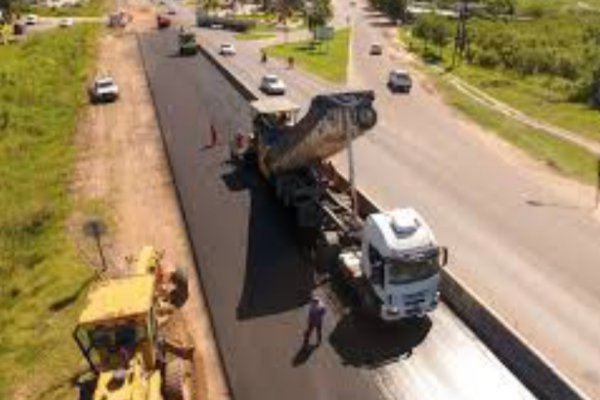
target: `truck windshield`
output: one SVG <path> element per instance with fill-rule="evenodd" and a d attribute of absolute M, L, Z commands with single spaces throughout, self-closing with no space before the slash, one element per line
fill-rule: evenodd
<path fill-rule="evenodd" d="M 97 86 L 103 89 L 112 87 L 114 85 L 112 81 L 100 81 L 102 82 L 98 82 Z"/>
<path fill-rule="evenodd" d="M 437 256 L 416 261 L 398 260 L 391 260 L 387 261 L 388 271 L 387 275 L 389 284 L 394 285 L 402 284 L 414 281 L 426 279 L 434 275 L 440 270 L 437 261 Z"/>

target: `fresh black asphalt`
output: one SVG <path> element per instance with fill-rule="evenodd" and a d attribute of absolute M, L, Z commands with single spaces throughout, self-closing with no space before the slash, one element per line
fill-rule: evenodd
<path fill-rule="evenodd" d="M 251 168 L 241 168 L 229 163 L 227 137 L 240 129 L 246 131 L 250 130 L 250 116 L 248 104 L 202 55 L 184 58 L 176 55 L 176 37 L 173 32 L 147 33 L 139 38 L 145 65 L 174 179 L 210 312 L 229 383 L 235 399 L 376 399 L 382 397 L 367 370 L 354 367 L 360 363 L 355 356 L 364 356 L 363 347 L 367 345 L 363 340 L 354 341 L 356 326 L 347 318 L 338 319 L 333 312 L 328 314 L 325 330 L 327 337 L 322 346 L 311 352 L 300 351 L 305 320 L 306 304 L 313 289 L 313 276 L 310 266 L 302 259 L 288 215 L 275 201 L 268 189 Z M 217 146 L 209 148 L 211 123 L 219 135 Z"/>

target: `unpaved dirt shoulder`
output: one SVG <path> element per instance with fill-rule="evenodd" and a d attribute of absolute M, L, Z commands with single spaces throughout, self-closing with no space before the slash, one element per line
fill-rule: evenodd
<path fill-rule="evenodd" d="M 110 72 L 119 84 L 121 97 L 117 103 L 90 107 L 77 135 L 78 161 L 73 189 L 78 202 L 84 205 L 83 215 L 74 218 L 78 225 L 92 214 L 98 214 L 108 225 L 108 233 L 103 239 L 111 268 L 118 270 L 125 266 L 124 257 L 135 254 L 145 245 L 152 245 L 165 252 L 164 264 L 188 268 L 190 278 L 190 297 L 183 310 L 184 319 L 195 346 L 195 390 L 197 399 L 225 399 L 229 396 L 197 277 L 164 151 L 156 118 L 138 50 L 135 33 L 152 27 L 154 13 L 148 8 L 131 8 L 134 23 L 123 32 L 109 31 L 100 41 L 97 70 Z"/>

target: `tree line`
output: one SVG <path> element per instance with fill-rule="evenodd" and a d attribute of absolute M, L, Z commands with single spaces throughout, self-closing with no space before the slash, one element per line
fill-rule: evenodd
<path fill-rule="evenodd" d="M 587 101 L 592 98 L 596 104 L 600 104 L 600 13 L 529 14 L 533 8 L 527 8 L 525 18 L 516 0 L 487 0 L 467 3 L 476 4 L 464 16 L 464 46 L 459 54 L 462 62 L 490 69 L 500 68 L 523 76 L 540 75 L 557 78 L 566 98 L 575 101 Z M 433 12 L 420 15 L 413 19 L 407 13 L 406 0 L 370 0 L 371 6 L 386 14 L 393 20 L 412 23 L 410 33 L 421 41 L 424 57 L 441 60 L 449 46 L 457 47 L 460 43 L 460 21 L 455 18 L 448 18 Z M 452 7 L 454 0 L 437 0 L 432 7 Z M 528 7 L 538 6 L 534 1 Z"/>

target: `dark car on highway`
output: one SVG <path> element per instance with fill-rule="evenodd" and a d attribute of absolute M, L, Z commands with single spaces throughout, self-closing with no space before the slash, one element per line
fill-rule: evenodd
<path fill-rule="evenodd" d="M 372 55 L 381 55 L 383 52 L 382 46 L 379 44 L 372 44 L 370 48 L 370 50 L 369 54 Z"/>
<path fill-rule="evenodd" d="M 412 80 L 409 74 L 406 70 L 400 69 L 393 69 L 389 74 L 387 85 L 392 92 L 398 92 L 409 93 L 412 87 Z"/>

